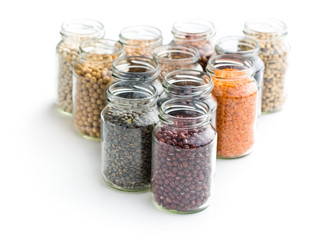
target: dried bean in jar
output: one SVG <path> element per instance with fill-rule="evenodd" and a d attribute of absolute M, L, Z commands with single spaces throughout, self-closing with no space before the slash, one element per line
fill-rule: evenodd
<path fill-rule="evenodd" d="M 152 183 L 153 201 L 157 207 L 170 212 L 183 214 L 184 213 L 192 213 L 200 211 L 207 207 L 211 198 L 211 194 L 213 186 L 214 169 L 215 165 L 216 139 L 216 133 L 213 128 L 209 123 L 209 119 L 200 126 L 200 116 L 197 112 L 192 113 L 188 110 L 183 111 L 172 111 L 167 119 L 174 122 L 173 126 L 164 122 L 156 126 L 153 135 L 152 178 Z M 161 109 L 171 104 L 180 100 L 173 99 L 168 101 L 163 104 Z"/>

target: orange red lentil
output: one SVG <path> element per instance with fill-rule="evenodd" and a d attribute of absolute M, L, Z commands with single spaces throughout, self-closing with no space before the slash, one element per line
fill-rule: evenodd
<path fill-rule="evenodd" d="M 217 156 L 224 158 L 234 158 L 246 155 L 250 152 L 254 144 L 255 138 L 255 126 L 257 115 L 257 100 L 258 90 L 257 85 L 253 78 L 248 76 L 246 71 L 229 68 L 221 69 L 215 69 L 213 79 L 214 85 L 213 94 L 217 100 L 218 105 L 217 110 L 217 131 L 218 135 L 217 148 Z"/>

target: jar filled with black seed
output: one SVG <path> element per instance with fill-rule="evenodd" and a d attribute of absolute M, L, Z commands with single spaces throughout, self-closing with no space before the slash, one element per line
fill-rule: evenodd
<path fill-rule="evenodd" d="M 207 73 L 201 71 L 195 70 L 187 69 L 185 70 L 178 70 L 168 73 L 164 78 L 163 87 L 164 91 L 160 96 L 157 102 L 159 108 L 161 107 L 162 103 L 170 99 L 174 98 L 178 98 L 182 99 L 187 102 L 195 100 L 205 101 L 209 106 L 211 110 L 212 116 L 211 122 L 215 128 L 216 127 L 217 103 L 216 98 L 212 95 L 212 91 L 214 86 L 211 76 Z"/>
<path fill-rule="evenodd" d="M 211 114 L 210 107 L 205 103 L 198 100 L 194 100 L 187 102 L 183 99 L 171 99 L 162 104 L 159 115 L 160 121 L 156 126 L 153 132 L 152 149 L 152 185 L 153 201 L 156 206 L 163 210 L 174 213 L 183 214 L 198 212 L 204 209 L 209 205 L 213 189 L 216 158 L 216 147 L 217 135 L 214 127 L 210 124 Z"/>
<path fill-rule="evenodd" d="M 139 84 L 132 85 L 126 82 L 116 82 L 108 88 L 108 104 L 102 111 L 101 116 L 102 170 L 103 178 L 108 185 L 116 189 L 126 191 L 144 191 L 150 189 L 151 173 L 152 137 L 152 132 L 154 127 L 158 121 L 158 111 L 156 106 L 157 96 L 155 87 L 151 85 Z"/>
<path fill-rule="evenodd" d="M 118 59 L 113 62 L 112 71 L 112 75 L 115 82 L 117 81 L 124 82 L 134 85 L 135 84 L 139 84 L 154 85 L 159 95 L 162 93 L 163 89 L 160 80 L 159 81 L 160 69 L 159 64 L 154 60 L 150 58 L 142 56 L 127 56 Z"/>

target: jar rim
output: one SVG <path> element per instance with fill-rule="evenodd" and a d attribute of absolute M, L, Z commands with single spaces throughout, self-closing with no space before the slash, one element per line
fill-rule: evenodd
<path fill-rule="evenodd" d="M 188 41 L 198 40 L 201 39 L 205 38 L 212 37 L 216 34 L 215 25 L 210 21 L 202 19 L 193 18 L 189 18 L 187 19 L 179 20 L 174 23 L 171 31 L 175 38 L 181 39 L 185 39 L 187 35 L 197 37 L 194 39 L 188 39 Z"/>
<path fill-rule="evenodd" d="M 211 108 L 206 102 L 197 100 L 186 101 L 185 99 L 177 98 L 173 98 L 175 99 L 170 99 L 162 103 L 160 110 L 159 119 L 170 124 L 174 124 L 176 120 L 177 121 L 190 121 L 194 120 L 198 122 L 197 123 L 190 126 L 196 126 L 201 125 L 206 123 L 210 123 L 211 117 Z M 173 115 L 169 114 L 172 112 L 179 111 L 184 111 L 182 110 L 192 111 L 199 114 L 196 116 L 184 117 L 180 117 Z M 187 128 L 187 126 L 186 126 L 182 128 Z"/>
<path fill-rule="evenodd" d="M 158 62 L 151 58 L 143 56 L 127 56 L 116 59 L 114 62 L 113 60 L 112 69 L 112 74 L 114 78 L 122 79 L 122 80 L 126 81 L 147 80 L 152 81 L 158 78 L 160 74 L 160 68 Z M 130 67 L 133 66 L 133 68 L 143 68 L 147 70 L 143 72 L 131 72 L 121 69 Z M 135 63 L 135 66 L 131 65 Z M 128 65 L 131 64 L 130 66 Z"/>
<path fill-rule="evenodd" d="M 236 36 L 229 36 L 223 37 L 218 39 L 216 43 L 215 48 L 216 53 L 220 55 L 223 54 L 233 54 L 238 53 L 247 56 L 258 55 L 258 54 L 260 50 L 258 42 L 254 39 L 249 37 L 234 35 Z M 239 49 L 242 47 L 246 47 L 247 49 L 248 50 L 243 50 Z"/>
<path fill-rule="evenodd" d="M 133 103 L 140 102 L 144 102 L 144 106 L 154 105 L 156 104 L 157 96 L 157 92 L 156 88 L 152 85 L 148 85 L 140 83 L 136 84 L 130 84 L 126 82 L 116 82 L 109 86 L 109 87 L 107 91 L 107 98 L 108 102 L 116 102 L 116 105 L 117 104 L 129 107 L 133 107 Z M 119 95 L 130 92 L 134 92 L 132 91 L 140 92 L 144 94 L 144 96 L 139 98 L 132 98 L 119 96 Z"/>
<path fill-rule="evenodd" d="M 176 70 L 169 73 L 165 75 L 163 85 L 164 91 L 172 95 L 173 95 L 174 91 L 172 90 L 179 91 L 184 91 L 189 90 L 189 96 L 200 96 L 203 94 L 209 93 L 210 94 L 214 86 L 211 75 L 205 72 L 197 70 L 191 69 L 182 69 L 180 70 Z M 186 82 L 191 82 L 190 85 L 184 85 L 182 86 L 176 84 L 183 81 Z M 192 85 L 192 82 L 196 83 L 201 85 Z"/>
<path fill-rule="evenodd" d="M 146 25 L 135 25 L 131 26 L 128 26 L 122 29 L 120 33 L 119 34 L 119 41 L 123 44 L 127 45 L 140 46 L 140 42 L 145 41 L 151 41 L 146 44 L 146 46 L 151 45 L 151 46 L 161 44 L 162 42 L 162 31 L 157 28 L 152 26 Z M 137 42 L 133 42 L 130 40 L 133 40 Z"/>
<path fill-rule="evenodd" d="M 245 73 L 245 74 L 234 77 L 226 77 L 220 78 L 226 81 L 235 81 L 241 79 L 248 78 L 252 77 L 255 73 L 255 68 L 252 60 L 249 58 L 239 54 L 224 54 L 222 55 L 217 55 L 210 58 L 208 62 L 206 70 L 212 75 L 216 74 L 215 73 L 215 70 L 224 70 L 228 68 L 230 68 L 238 70 Z"/>
<path fill-rule="evenodd" d="M 156 48 L 153 53 L 153 57 L 160 63 L 182 64 L 186 64 L 195 63 L 198 61 L 199 57 L 199 53 L 198 49 L 192 46 L 185 44 L 166 44 L 168 45 L 163 45 Z M 189 56 L 178 58 L 172 58 L 170 54 L 177 53 L 189 55 Z"/>
<path fill-rule="evenodd" d="M 61 28 L 60 34 L 64 37 L 72 37 L 76 36 L 81 37 L 90 37 L 99 38 L 103 37 L 105 32 L 104 29 L 104 25 L 100 22 L 92 19 L 76 18 L 78 19 L 74 19 L 68 20 L 62 23 Z"/>
<path fill-rule="evenodd" d="M 124 53 L 124 49 L 121 43 L 117 41 L 109 39 L 98 39 L 92 38 L 94 39 L 88 39 L 81 42 L 79 49 L 79 55 L 83 57 L 85 55 L 87 56 L 92 54 L 93 55 L 116 55 L 120 54 L 121 55 Z"/>
<path fill-rule="evenodd" d="M 261 35 L 265 35 L 270 38 L 276 38 L 285 36 L 288 33 L 286 24 L 282 21 L 278 19 L 272 18 L 252 18 L 254 19 L 250 19 L 244 24 L 244 28 L 243 32 L 247 35 L 254 35 L 258 36 Z"/>

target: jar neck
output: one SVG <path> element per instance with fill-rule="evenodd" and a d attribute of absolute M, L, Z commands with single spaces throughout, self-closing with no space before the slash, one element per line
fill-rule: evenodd
<path fill-rule="evenodd" d="M 155 81 L 159 77 L 160 73 L 160 69 L 158 63 L 154 60 L 150 58 L 141 56 L 130 56 L 128 57 L 124 57 L 117 60 L 113 62 L 112 71 L 112 75 L 115 81 L 124 81 L 129 82 L 134 84 L 139 82 L 144 83 L 151 83 Z"/>
<path fill-rule="evenodd" d="M 201 71 L 195 70 L 178 70 L 171 72 L 164 77 L 163 87 L 165 92 L 170 95 L 174 97 L 187 98 L 201 98 L 208 97 L 211 93 L 214 86 L 212 79 L 210 75 Z"/>
<path fill-rule="evenodd" d="M 172 29 L 172 32 L 174 39 L 182 40 L 195 41 L 193 40 L 198 41 L 204 39 L 208 39 L 214 37 L 216 33 L 215 28 L 213 23 L 209 21 L 198 19 L 185 19 L 187 20 L 183 20 L 175 22 Z"/>
<path fill-rule="evenodd" d="M 95 38 L 99 39 L 103 37 L 105 33 L 103 24 L 99 22 L 94 20 L 84 19 L 76 19 L 68 21 L 67 21 L 62 24 L 60 33 L 62 37 L 63 41 L 64 41 L 71 44 L 75 46 L 75 48 L 78 48 L 80 43 L 84 40 L 88 39 Z"/>
<path fill-rule="evenodd" d="M 111 63 L 116 59 L 125 54 L 122 44 L 116 41 L 108 39 L 88 39 L 90 40 L 86 40 L 81 43 L 79 49 L 79 53 L 80 61 L 95 64 Z"/>
<path fill-rule="evenodd" d="M 165 64 L 183 65 L 192 64 L 196 64 L 199 58 L 199 54 L 198 50 L 194 47 L 188 45 L 182 44 L 171 44 L 167 45 L 164 45 L 156 48 L 154 51 L 153 57 L 157 62 Z"/>
<path fill-rule="evenodd" d="M 255 19 L 251 19 L 245 23 L 243 31 L 245 35 L 249 37 L 254 38 L 260 41 L 272 41 L 285 37 L 287 34 L 287 27 L 285 23 L 277 19 L 267 18 L 257 18 Z"/>
<path fill-rule="evenodd" d="M 258 58 L 260 49 L 259 50 L 259 45 L 257 41 L 251 38 L 244 37 L 240 36 L 230 36 L 226 37 L 220 38 L 217 42 L 215 46 L 215 50 L 218 55 L 229 54 L 239 54 L 249 58 L 255 59 Z"/>
<path fill-rule="evenodd" d="M 136 26 L 130 26 L 125 28 L 120 32 L 119 37 L 119 41 L 124 45 L 135 46 L 139 48 L 141 47 L 146 48 L 154 48 L 161 45 L 163 40 L 161 31 L 160 30 L 156 28 L 151 26 L 138 25 Z"/>
<path fill-rule="evenodd" d="M 116 108 L 124 109 L 126 110 L 151 108 L 156 106 L 157 94 L 155 87 L 151 85 L 140 84 L 136 84 L 132 85 L 128 83 L 122 82 L 116 82 L 110 86 L 107 92 L 107 100 L 110 105 Z"/>
<path fill-rule="evenodd" d="M 248 82 L 252 80 L 255 73 L 255 68 L 254 68 L 252 60 L 244 56 L 237 54 L 226 54 L 224 55 L 213 56 L 209 61 L 206 69 L 209 74 L 213 76 L 213 80 L 228 82 L 226 83 L 241 81 L 248 81 Z"/>
<path fill-rule="evenodd" d="M 161 122 L 167 125 L 170 125 L 176 128 L 185 128 L 185 129 L 198 127 L 200 126 L 204 126 L 210 123 L 211 118 L 211 114 L 210 107 L 204 102 L 196 100 L 186 101 L 183 99 L 172 99 L 167 101 L 166 101 L 161 105 L 159 117 Z"/>

